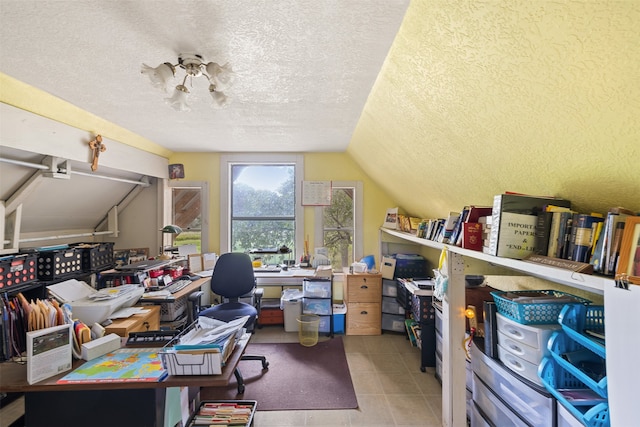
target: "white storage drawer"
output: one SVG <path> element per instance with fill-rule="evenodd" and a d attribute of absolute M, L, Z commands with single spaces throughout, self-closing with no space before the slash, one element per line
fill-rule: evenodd
<path fill-rule="evenodd" d="M 443 329 L 443 316 L 442 312 L 438 307 L 434 305 L 435 309 L 435 327 L 436 333 L 440 332 L 441 333 Z"/>
<path fill-rule="evenodd" d="M 394 297 L 382 296 L 382 312 L 391 314 L 400 315 L 405 315 L 405 309 L 398 303 Z"/>
<path fill-rule="evenodd" d="M 324 281 L 316 280 L 303 280 L 303 297 L 324 298 L 329 298 L 333 295 L 331 294 L 332 288 L 332 282 L 329 280 Z"/>
<path fill-rule="evenodd" d="M 560 324 L 540 325 L 526 325 L 518 323 L 498 313 L 497 314 L 497 330 L 513 340 L 537 349 L 542 349 L 546 348 L 549 337 L 554 331 L 561 328 Z"/>
<path fill-rule="evenodd" d="M 562 404 L 558 403 L 557 406 L 557 427 L 583 427 L 583 424 L 574 417 Z"/>
<path fill-rule="evenodd" d="M 504 400 L 509 402 L 509 406 L 531 425 L 538 426 L 544 426 L 553 425 L 555 414 L 555 398 L 543 388 L 536 389 L 523 382 L 499 362 L 488 357 L 473 344 L 471 348 L 471 361 L 475 382 L 479 377 L 487 387 L 500 393 Z"/>
<path fill-rule="evenodd" d="M 506 350 L 500 345 L 498 345 L 498 352 L 499 358 L 505 366 L 528 380 L 533 382 L 541 386 L 543 386 L 542 382 L 537 374 L 539 364 L 535 364 L 518 357 Z"/>
<path fill-rule="evenodd" d="M 507 406 L 480 380 L 476 377 L 473 383 L 473 399 L 490 423 L 496 426 L 505 427 L 509 426 L 528 427 L 528 425 L 521 419 Z"/>
<path fill-rule="evenodd" d="M 472 402 L 471 409 L 471 415 L 470 417 L 471 427 L 493 427 L 485 420 L 483 416 L 480 412 L 476 404 Z"/>
<path fill-rule="evenodd" d="M 383 312 L 381 319 L 382 319 L 381 328 L 384 330 L 399 332 L 405 332 L 405 317 L 401 315 L 397 315 L 389 314 Z"/>
<path fill-rule="evenodd" d="M 305 314 L 330 315 L 332 311 L 332 303 L 331 299 L 304 298 L 302 300 L 302 313 Z"/>
<path fill-rule="evenodd" d="M 441 336 L 437 331 L 435 335 L 436 339 L 436 355 L 441 357 L 442 356 L 443 340 L 442 336 Z"/>
<path fill-rule="evenodd" d="M 547 346 L 540 348 L 535 348 L 510 338 L 501 332 L 498 332 L 498 344 L 503 347 L 503 349 L 524 360 L 535 365 L 539 365 L 543 357 L 549 354 Z"/>
<path fill-rule="evenodd" d="M 397 295 L 397 285 L 395 280 L 383 279 L 382 282 L 382 295 L 384 296 L 391 297 L 395 299 Z"/>

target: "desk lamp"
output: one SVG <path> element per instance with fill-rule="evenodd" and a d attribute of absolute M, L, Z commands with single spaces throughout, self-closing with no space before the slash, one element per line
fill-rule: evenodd
<path fill-rule="evenodd" d="M 183 231 L 179 226 L 170 224 L 165 226 L 160 230 L 161 234 L 161 242 L 160 251 L 159 256 L 160 254 L 160 259 L 169 259 L 170 257 L 164 254 L 164 234 L 173 234 L 177 235 L 181 233 Z"/>

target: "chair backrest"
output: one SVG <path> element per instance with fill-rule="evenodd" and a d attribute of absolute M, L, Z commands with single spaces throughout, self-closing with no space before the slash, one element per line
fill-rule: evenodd
<path fill-rule="evenodd" d="M 216 262 L 211 279 L 211 289 L 216 294 L 231 299 L 235 299 L 252 291 L 256 285 L 252 261 L 249 255 L 245 253 L 233 252 L 221 254 Z"/>

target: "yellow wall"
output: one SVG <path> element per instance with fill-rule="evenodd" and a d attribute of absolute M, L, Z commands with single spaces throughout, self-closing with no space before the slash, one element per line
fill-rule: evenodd
<path fill-rule="evenodd" d="M 539 0 L 481 1 L 413 0 L 365 107 L 348 150 L 365 171 L 409 213 L 427 218 L 443 216 L 468 204 L 492 204 L 493 195 L 507 191 L 560 196 L 571 200 L 575 209 L 584 212 L 605 212 L 611 206 L 623 206 L 640 212 L 640 1 L 553 1 Z"/>
<path fill-rule="evenodd" d="M 576 210 L 604 212 L 611 206 L 623 206 L 640 212 L 640 26 L 640 1 L 532 1 L 528 0 L 490 1 L 413 0 L 365 107 L 346 154 L 305 154 L 306 180 L 362 180 L 364 184 L 365 224 L 365 254 L 377 254 L 377 231 L 387 207 L 399 206 L 409 213 L 423 217 L 442 216 L 467 204 L 491 204 L 493 195 L 506 191 L 562 196 L 571 200 Z M 170 162 L 184 163 L 188 180 L 210 181 L 210 250 L 217 250 L 219 239 L 219 153 L 172 153 L 143 138 L 12 79 L 0 73 L 0 100 L 85 130 L 103 129 L 102 136 L 170 158 Z M 305 208 L 305 232 L 313 237 L 313 208 Z"/>
<path fill-rule="evenodd" d="M 374 254 L 378 263 L 378 229 L 382 222 L 385 210 L 394 203 L 362 170 L 346 153 L 318 153 L 316 154 L 304 154 L 305 180 L 359 181 L 363 181 L 364 205 L 364 254 Z M 176 153 L 170 157 L 170 163 L 184 163 L 185 175 L 185 181 L 208 181 L 210 185 L 209 201 L 210 239 L 210 251 L 219 252 L 220 230 L 220 189 L 219 185 L 220 167 L 220 155 L 216 153 Z M 314 240 L 314 232 L 315 216 L 313 207 L 304 207 L 305 233 L 310 239 L 310 248 L 317 246 Z"/>

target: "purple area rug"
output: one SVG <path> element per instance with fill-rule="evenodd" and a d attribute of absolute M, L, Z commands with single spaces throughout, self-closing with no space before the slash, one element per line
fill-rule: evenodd
<path fill-rule="evenodd" d="M 272 344 L 258 343 L 248 345 L 245 355 L 265 355 L 269 364 L 268 370 L 263 371 L 261 362 L 248 360 L 240 362 L 238 366 L 242 374 L 246 386 L 244 394 L 238 395 L 235 377 L 227 387 L 202 387 L 200 400 L 257 400 L 257 410 L 267 411 L 276 410 L 350 409 L 359 407 L 357 401 L 351 378 L 341 337 L 335 337 L 311 347 L 305 347 L 297 343 L 276 343 Z"/>

